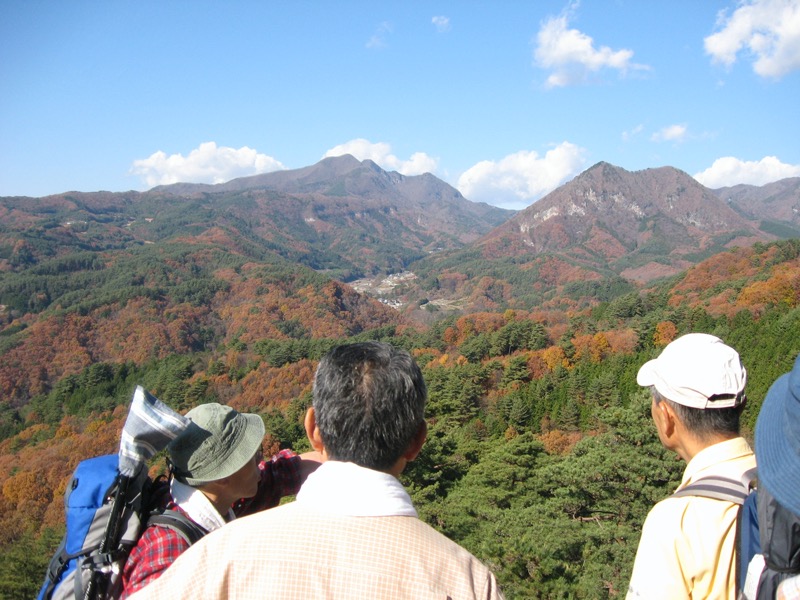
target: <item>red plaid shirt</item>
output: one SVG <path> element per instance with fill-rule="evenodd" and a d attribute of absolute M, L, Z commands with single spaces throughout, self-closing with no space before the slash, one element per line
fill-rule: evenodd
<path fill-rule="evenodd" d="M 125 598 L 161 575 L 190 545 L 174 530 L 154 525 L 146 528 L 127 559 L 123 571 L 123 590 L 121 598 Z M 237 501 L 233 508 L 236 516 L 242 516 L 279 505 L 281 497 L 298 493 L 301 484 L 300 475 L 300 457 L 290 450 L 282 450 L 268 461 L 263 461 L 259 466 L 262 472 L 257 494 L 251 499 Z M 170 497 L 165 507 L 172 510 L 177 510 L 188 516 Z"/>

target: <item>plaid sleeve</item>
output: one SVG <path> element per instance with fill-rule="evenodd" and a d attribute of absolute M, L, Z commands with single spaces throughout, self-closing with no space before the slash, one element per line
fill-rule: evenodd
<path fill-rule="evenodd" d="M 299 490 L 302 483 L 300 471 L 301 458 L 291 450 L 284 449 L 259 465 L 261 472 L 261 478 L 257 494 L 253 498 L 237 502 L 234 507 L 235 514 L 239 517 L 277 506 L 284 496 L 296 494 Z"/>
<path fill-rule="evenodd" d="M 151 526 L 144 531 L 137 544 L 131 552 L 123 570 L 123 590 L 121 598 L 125 598 L 157 578 L 190 546 L 176 531 L 165 527 Z"/>

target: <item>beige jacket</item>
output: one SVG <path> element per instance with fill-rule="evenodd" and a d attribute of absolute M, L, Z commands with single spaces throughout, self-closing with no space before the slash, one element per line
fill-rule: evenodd
<path fill-rule="evenodd" d="M 387 516 L 357 516 L 337 508 L 349 493 L 355 502 L 369 492 L 363 485 L 349 487 L 347 479 L 336 478 L 317 488 L 313 502 L 302 502 L 303 489 L 297 501 L 252 516 L 241 518 L 208 535 L 188 550 L 158 579 L 133 596 L 134 600 L 189 598 L 200 600 L 277 598 L 283 600 L 345 599 L 395 600 L 410 599 L 490 600 L 503 598 L 491 571 L 467 551 L 414 516 Z M 313 479 L 326 474 L 326 463 L 306 482 L 315 485 Z M 410 499 L 399 498 L 400 504 L 410 505 Z M 333 512 L 319 509 L 328 505 L 335 507 Z M 330 499 L 320 493 L 328 487 Z"/>
<path fill-rule="evenodd" d="M 678 600 L 682 599 L 735 600 L 735 573 L 734 554 L 736 522 L 739 506 L 731 502 L 695 496 L 667 497 L 652 508 L 644 524 L 627 596 L 628 600 Z M 699 452 L 688 464 L 678 490 L 703 477 L 716 475 L 739 480 L 746 471 L 755 467 L 755 456 L 746 441 L 740 437 L 713 445 Z"/>

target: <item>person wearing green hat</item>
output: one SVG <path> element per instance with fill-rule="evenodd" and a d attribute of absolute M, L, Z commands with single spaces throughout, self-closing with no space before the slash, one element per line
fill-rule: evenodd
<path fill-rule="evenodd" d="M 191 421 L 189 427 L 167 446 L 171 465 L 170 492 L 164 508 L 181 512 L 207 532 L 217 529 L 238 516 L 277 506 L 283 496 L 296 494 L 306 477 L 320 465 L 321 456 L 317 451 L 298 455 L 289 450 L 283 450 L 268 461 L 263 460 L 261 447 L 266 430 L 260 415 L 240 413 L 233 408 L 215 403 L 199 405 L 185 414 Z M 123 570 L 123 599 L 160 576 L 190 545 L 176 530 L 153 524 L 147 527 L 131 552 Z"/>

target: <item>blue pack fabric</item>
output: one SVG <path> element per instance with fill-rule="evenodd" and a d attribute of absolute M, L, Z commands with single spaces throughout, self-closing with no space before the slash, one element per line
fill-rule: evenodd
<path fill-rule="evenodd" d="M 774 598 L 779 584 L 784 580 L 800 573 L 800 518 L 784 507 L 761 485 L 751 493 L 746 502 L 749 510 L 740 512 L 740 526 L 737 530 L 737 549 L 739 553 L 737 566 L 745 572 L 737 572 L 737 583 L 744 599 L 749 600 L 770 600 Z M 755 558 L 760 559 L 751 566 L 751 562 Z"/>
<path fill-rule="evenodd" d="M 92 590 L 91 597 L 96 598 L 115 597 L 121 589 L 121 566 L 130 550 L 138 539 L 142 525 L 142 490 L 150 481 L 145 468 L 128 484 L 128 493 L 133 500 L 122 499 L 124 507 L 119 516 L 120 530 L 117 536 L 118 540 L 106 553 L 99 551 L 109 523 L 114 498 L 118 492 L 119 474 L 119 455 L 104 455 L 82 461 L 76 468 L 65 492 L 65 511 L 66 533 L 51 562 L 37 600 L 65 600 L 71 598 L 85 598 L 87 589 Z M 93 576 L 96 580 L 90 585 Z"/>
<path fill-rule="evenodd" d="M 107 494 L 115 482 L 118 472 L 118 455 L 107 455 L 81 462 L 76 469 L 68 485 L 69 492 L 65 497 L 65 513 L 67 517 L 66 530 L 67 534 L 65 549 L 68 554 L 74 554 L 81 551 L 92 527 L 98 509 L 104 505 Z"/>
<path fill-rule="evenodd" d="M 70 600 L 74 599 L 101 600 L 118 598 L 122 590 L 122 569 L 131 550 L 136 544 L 144 528 L 149 523 L 175 530 L 191 545 L 207 532 L 177 511 L 155 509 L 157 495 L 166 492 L 166 483 L 157 491 L 144 465 L 136 475 L 124 483 L 119 473 L 119 455 L 106 455 L 81 461 L 75 470 L 65 493 L 66 533 L 51 562 L 37 600 Z M 114 502 L 119 495 L 121 510 L 113 510 Z M 105 549 L 100 546 L 108 536 L 111 541 Z M 115 532 L 109 537 L 109 530 Z"/>
<path fill-rule="evenodd" d="M 122 590 L 121 572 L 127 557 L 147 524 L 173 529 L 191 545 L 207 532 L 176 510 L 163 510 L 165 496 L 168 492 L 166 481 L 159 477 L 155 483 L 147 474 L 147 461 L 189 426 L 190 420 L 176 412 L 139 385 L 134 392 L 130 409 L 122 431 L 119 453 L 82 460 L 75 470 L 65 492 L 65 510 L 66 532 L 56 553 L 51 560 L 37 600 L 65 600 L 69 599 L 102 600 L 117 598 Z"/>
<path fill-rule="evenodd" d="M 744 588 L 749 564 L 754 556 L 762 553 L 761 549 L 757 508 L 757 493 L 754 489 L 748 496 L 740 509 L 737 520 L 736 541 L 736 580 L 737 590 L 743 590 Z"/>

